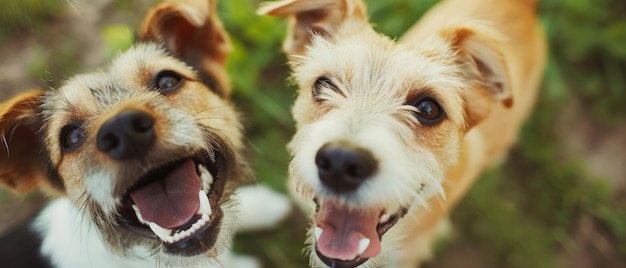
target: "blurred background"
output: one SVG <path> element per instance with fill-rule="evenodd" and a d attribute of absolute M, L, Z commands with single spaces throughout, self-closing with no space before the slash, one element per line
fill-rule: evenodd
<path fill-rule="evenodd" d="M 486 172 L 451 216 L 454 229 L 453 235 L 437 243 L 434 259 L 424 267 L 473 267 L 548 268 L 552 267 L 601 268 L 626 267 L 626 0 L 541 0 L 539 13 L 549 39 L 551 51 L 540 98 L 534 113 L 522 131 L 520 141 L 503 164 Z M 74 73 L 94 70 L 120 51 L 131 46 L 136 28 L 148 8 L 158 1 L 148 0 L 4 0 L 0 2 L 0 101 L 29 88 L 55 86 Z M 259 182 L 284 192 L 288 157 L 285 147 L 294 131 L 290 108 L 296 89 L 288 83 L 288 68 L 280 47 L 285 31 L 285 21 L 253 15 L 259 0 L 221 0 L 218 10 L 232 39 L 234 50 L 229 59 L 228 66 L 235 92 L 234 99 L 244 118 L 249 148 L 249 156 Z M 307 259 L 302 250 L 307 219 L 295 210 L 291 217 L 275 230 L 239 235 L 235 245 L 236 251 L 257 256 L 268 267 L 306 267 Z M 371 0 L 367 2 L 372 23 L 377 30 L 392 37 L 398 37 L 437 0 Z M 38 192 L 18 197 L 0 190 L 0 235 L 32 215 L 46 200 Z"/>

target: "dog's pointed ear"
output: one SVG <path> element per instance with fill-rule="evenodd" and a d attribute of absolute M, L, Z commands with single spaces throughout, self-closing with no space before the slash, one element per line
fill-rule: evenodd
<path fill-rule="evenodd" d="M 282 0 L 284 1 L 266 2 L 257 10 L 257 14 L 273 16 L 287 16 L 289 20 L 288 33 L 284 43 L 284 50 L 290 56 L 302 54 L 307 45 L 309 44 L 313 35 L 318 35 L 328 38 L 338 31 L 338 29 L 349 22 L 352 25 L 357 27 L 368 26 L 368 19 L 365 5 L 362 0 Z"/>
<path fill-rule="evenodd" d="M 216 0 L 171 0 L 160 4 L 153 8 L 143 21 L 139 36 L 140 41 L 150 41 L 163 42 L 168 50 L 174 55 L 187 63 L 212 75 L 221 82 L 222 87 L 227 84 L 224 65 L 231 50 L 229 38 L 217 14 Z"/>
<path fill-rule="evenodd" d="M 43 92 L 36 90 L 21 94 L 0 104 L 0 184 L 11 191 L 18 193 L 24 193 L 35 189 L 39 186 L 39 182 L 45 180 L 46 176 L 45 169 L 40 155 L 41 149 L 38 145 L 36 133 L 39 130 L 38 109 Z"/>
<path fill-rule="evenodd" d="M 478 26 L 470 27 L 457 27 L 447 28 L 439 33 L 451 46 L 456 56 L 456 62 L 460 64 L 465 79 L 470 85 L 465 93 L 467 124 L 469 128 L 479 122 L 488 115 L 494 104 L 500 102 L 507 108 L 513 106 L 513 97 L 507 63 L 503 53 L 500 49 L 502 41 L 498 37 L 498 35 Z"/>

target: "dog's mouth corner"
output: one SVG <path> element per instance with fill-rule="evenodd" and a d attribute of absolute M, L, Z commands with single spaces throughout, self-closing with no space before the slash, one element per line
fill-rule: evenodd
<path fill-rule="evenodd" d="M 381 241 L 384 234 L 390 229 L 407 213 L 408 209 L 403 207 L 392 213 L 388 213 L 384 208 L 366 208 L 349 206 L 332 199 L 322 200 L 314 198 L 316 204 L 315 225 L 314 229 L 315 239 L 314 250 L 320 260 L 330 267 L 355 267 L 378 255 L 382 251 Z"/>
<path fill-rule="evenodd" d="M 216 153 L 211 158 L 207 152 L 176 160 L 163 165 L 150 169 L 127 192 L 122 199 L 122 205 L 118 210 L 118 222 L 124 227 L 140 235 L 160 241 L 164 251 L 169 254 L 188 256 L 200 254 L 212 248 L 217 239 L 222 213 L 219 204 L 224 186 L 224 177 L 225 168 L 222 157 Z"/>

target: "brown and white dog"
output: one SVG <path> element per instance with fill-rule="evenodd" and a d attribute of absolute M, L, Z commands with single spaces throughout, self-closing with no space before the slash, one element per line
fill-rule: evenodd
<path fill-rule="evenodd" d="M 484 169 L 503 156 L 516 140 L 517 132 L 534 105 L 546 58 L 546 44 L 536 16 L 536 0 L 445 0 L 431 10 L 397 42 L 374 31 L 369 23 L 364 3 L 360 0 L 285 0 L 267 3 L 258 10 L 260 14 L 289 17 L 288 35 L 284 45 L 299 92 L 292 110 L 298 129 L 289 146 L 292 155 L 289 186 L 313 219 L 309 234 L 312 267 L 349 267 L 364 266 L 414 267 L 428 256 L 431 242 L 439 225 Z"/>
<path fill-rule="evenodd" d="M 0 128 L 3 145 L 0 149 L 0 183 L 20 194 L 38 188 L 57 199 L 47 206 L 36 219 L 32 230 L 37 234 L 17 236 L 24 239 L 14 242 L 15 247 L 8 259 L 3 257 L 3 267 L 31 267 L 37 265 L 59 267 L 234 267 L 228 254 L 232 238 L 239 225 L 237 203 L 252 204 L 256 193 L 274 210 L 249 225 L 242 221 L 241 228 L 271 224 L 284 215 L 289 203 L 263 188 L 241 190 L 239 200 L 234 193 L 237 187 L 251 180 L 251 171 L 242 157 L 243 137 L 237 113 L 229 100 L 231 91 L 224 64 L 230 51 L 229 39 L 216 13 L 216 0 L 166 1 L 151 10 L 144 21 L 136 45 L 116 58 L 103 70 L 72 77 L 59 88 L 26 92 L 0 104 Z M 30 245 L 37 257 L 26 257 L 26 252 L 19 252 L 19 245 Z"/>

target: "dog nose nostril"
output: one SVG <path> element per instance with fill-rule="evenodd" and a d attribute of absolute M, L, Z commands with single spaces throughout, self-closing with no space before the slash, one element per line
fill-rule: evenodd
<path fill-rule="evenodd" d="M 102 151 L 109 151 L 118 146 L 120 142 L 119 138 L 115 135 L 112 133 L 106 133 L 99 142 L 99 146 Z"/>
<path fill-rule="evenodd" d="M 323 184 L 337 192 L 346 192 L 355 190 L 377 170 L 377 162 L 369 151 L 346 142 L 334 142 L 326 144 L 319 149 L 316 155 L 315 162 L 318 168 L 319 177 Z"/>
<path fill-rule="evenodd" d="M 153 143 L 155 139 L 154 127 L 155 121 L 153 117 L 146 112 L 138 110 L 130 110 L 121 112 L 104 123 L 100 128 L 97 137 L 97 146 L 100 151 L 105 153 L 115 159 L 122 160 L 141 157 L 146 153 Z"/>
<path fill-rule="evenodd" d="M 132 126 L 135 131 L 142 133 L 144 133 L 153 129 L 154 124 L 154 120 L 151 116 L 147 115 L 149 116 L 140 116 L 136 118 L 132 121 Z"/>

